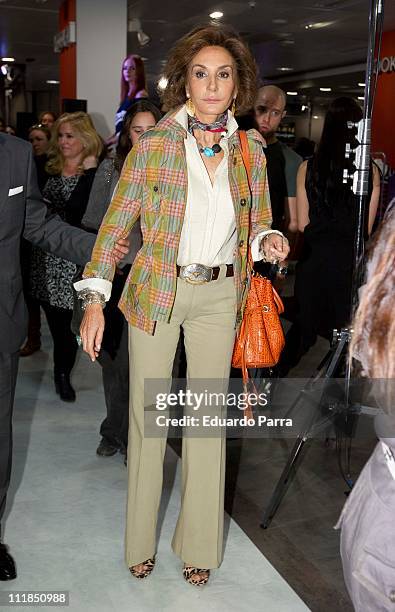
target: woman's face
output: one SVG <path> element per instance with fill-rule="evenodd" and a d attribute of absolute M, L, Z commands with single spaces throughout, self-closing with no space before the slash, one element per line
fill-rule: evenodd
<path fill-rule="evenodd" d="M 129 136 L 133 147 L 135 145 L 142 134 L 155 126 L 156 122 L 155 118 L 151 112 L 138 112 L 133 118 L 129 130 Z"/>
<path fill-rule="evenodd" d="M 45 113 L 42 118 L 41 121 L 42 124 L 47 126 L 50 130 L 51 129 L 55 121 L 55 120 L 52 114 L 50 113 Z"/>
<path fill-rule="evenodd" d="M 58 144 L 61 152 L 64 158 L 68 160 L 76 160 L 81 157 L 84 149 L 84 145 L 80 139 L 78 133 L 74 128 L 71 123 L 65 122 L 60 126 L 58 134 Z"/>
<path fill-rule="evenodd" d="M 134 58 L 127 58 L 124 62 L 122 71 L 124 80 L 129 83 L 134 82 L 136 77 L 136 70 L 135 63 L 133 59 Z"/>
<path fill-rule="evenodd" d="M 48 148 L 49 142 L 45 133 L 38 129 L 33 129 L 29 134 L 29 141 L 32 145 L 34 155 L 37 156 L 45 154 Z"/>
<path fill-rule="evenodd" d="M 186 91 L 194 105 L 196 117 L 205 123 L 210 123 L 216 120 L 218 116 L 231 106 L 233 100 L 237 94 L 237 77 L 235 63 L 230 53 L 222 47 L 216 46 L 207 46 L 202 49 L 194 56 L 188 70 Z"/>

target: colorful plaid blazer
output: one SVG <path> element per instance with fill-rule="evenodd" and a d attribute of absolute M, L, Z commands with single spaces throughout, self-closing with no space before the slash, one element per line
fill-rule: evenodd
<path fill-rule="evenodd" d="M 115 270 L 115 264 L 112 253 L 115 241 L 128 236 L 135 221 L 140 217 L 143 245 L 137 254 L 125 285 L 119 306 L 128 322 L 133 325 L 153 335 L 156 321 L 166 321 L 170 319 L 176 291 L 176 263 L 187 198 L 187 172 L 184 142 L 186 131 L 175 119 L 173 112 L 167 114 L 154 128 L 143 135 L 127 157 L 115 192 L 98 234 L 91 260 L 85 268 L 83 278 L 96 277 L 112 281 Z M 258 133 L 251 129 L 248 133 L 250 152 L 252 180 L 251 193 L 241 154 L 238 132 L 229 137 L 229 183 L 234 206 L 237 232 L 237 248 L 234 259 L 235 281 L 237 292 L 237 326 L 241 321 L 248 290 L 247 261 L 247 246 L 259 232 L 271 228 L 271 210 L 266 171 L 266 161 Z"/>

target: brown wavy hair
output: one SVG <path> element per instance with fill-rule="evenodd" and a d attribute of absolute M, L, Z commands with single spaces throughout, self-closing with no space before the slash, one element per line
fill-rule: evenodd
<path fill-rule="evenodd" d="M 51 138 L 48 150 L 48 161 L 46 165 L 46 171 L 52 175 L 61 174 L 64 166 L 64 159 L 58 144 L 59 130 L 64 123 L 70 123 L 75 131 L 78 138 L 84 146 L 84 150 L 82 156 L 79 171 L 83 174 L 83 168 L 82 163 L 85 158 L 92 155 L 99 158 L 103 148 L 102 141 L 97 132 L 89 115 L 84 112 L 76 112 L 74 113 L 64 113 L 58 118 L 53 127 L 51 133 Z"/>
<path fill-rule="evenodd" d="M 221 25 L 212 24 L 196 28 L 187 34 L 177 42 L 170 52 L 163 75 L 167 80 L 167 86 L 160 94 L 165 109 L 169 111 L 185 103 L 186 99 L 186 85 L 188 69 L 194 56 L 202 49 L 207 46 L 217 46 L 222 47 L 228 51 L 234 60 L 236 68 L 238 92 L 236 100 L 236 114 L 242 114 L 247 112 L 254 106 L 257 90 L 257 69 L 255 61 L 247 46 L 233 28 Z"/>
<path fill-rule="evenodd" d="M 116 170 L 120 173 L 125 160 L 132 147 L 132 144 L 129 133 L 131 124 L 135 116 L 139 113 L 143 113 L 148 112 L 152 114 L 156 124 L 162 117 L 162 113 L 152 102 L 146 99 L 141 99 L 134 102 L 125 114 L 118 142 L 114 163 Z"/>
<path fill-rule="evenodd" d="M 123 74 L 123 68 L 125 63 L 127 59 L 132 59 L 134 63 L 135 67 L 135 89 L 131 97 L 135 97 L 137 93 L 147 89 L 144 63 L 142 59 L 139 55 L 134 54 L 130 54 L 124 58 L 121 67 L 121 73 L 120 96 L 120 105 L 128 95 L 129 87 L 129 83 L 124 79 Z"/>
<path fill-rule="evenodd" d="M 354 320 L 353 327 L 354 331 L 350 347 L 350 355 L 360 361 L 365 375 L 373 379 L 380 379 L 378 388 L 385 401 L 383 408 L 395 414 L 394 404 L 395 396 L 395 320 L 394 311 L 395 289 L 395 200 L 393 200 L 371 243 L 366 282 L 362 290 L 362 296 Z"/>

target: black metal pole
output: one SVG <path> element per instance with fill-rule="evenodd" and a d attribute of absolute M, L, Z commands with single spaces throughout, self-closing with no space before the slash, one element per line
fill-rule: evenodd
<path fill-rule="evenodd" d="M 384 13 L 384 0 L 371 0 L 369 19 L 369 33 L 365 87 L 363 118 L 357 125 L 358 129 L 357 137 L 359 145 L 356 151 L 355 162 L 356 171 L 353 176 L 353 192 L 357 197 L 357 228 L 354 255 L 354 267 L 352 285 L 352 315 L 357 304 L 358 296 L 358 290 L 361 285 L 363 276 L 364 239 L 365 217 L 368 206 L 368 199 L 370 164 L 371 128 L 371 119 L 378 72 L 378 68 Z M 295 473 L 301 460 L 302 452 L 312 432 L 312 422 L 301 433 L 296 441 L 287 463 L 265 510 L 261 526 L 267 528 L 275 514 Z M 324 377 L 328 378 L 336 374 L 337 367 L 342 356 L 346 352 L 350 333 L 349 329 L 342 329 L 338 337 L 338 345 L 332 348 L 333 354 Z M 351 370 L 348 362 L 345 380 L 345 415 L 348 420 L 347 412 L 349 404 Z M 300 395 L 296 400 L 295 405 L 304 396 L 302 391 Z"/>

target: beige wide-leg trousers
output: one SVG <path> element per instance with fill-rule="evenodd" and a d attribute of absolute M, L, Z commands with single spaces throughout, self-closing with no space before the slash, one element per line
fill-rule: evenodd
<path fill-rule="evenodd" d="M 128 453 L 128 492 L 126 538 L 126 562 L 129 568 L 155 555 L 157 519 L 162 490 L 163 474 L 163 464 L 166 442 L 165 438 L 144 437 L 144 378 L 170 379 L 181 326 L 183 327 L 189 379 L 228 379 L 235 334 L 236 294 L 233 277 L 224 278 L 225 268 L 221 266 L 219 279 L 200 285 L 192 285 L 178 278 L 176 296 L 170 323 L 158 322 L 153 336 L 133 327 L 129 328 L 130 382 L 130 419 Z M 172 543 L 173 550 L 184 562 L 202 568 L 216 568 L 221 564 L 223 556 L 224 485 L 225 477 L 225 436 L 223 432 L 215 437 L 184 437 L 182 448 L 182 478 L 181 507 Z"/>

